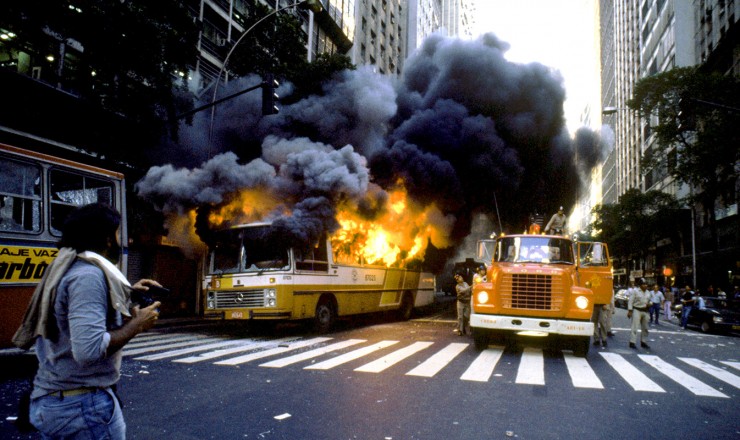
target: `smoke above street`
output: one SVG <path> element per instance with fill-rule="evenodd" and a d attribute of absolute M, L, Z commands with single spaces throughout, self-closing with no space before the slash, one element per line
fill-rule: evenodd
<path fill-rule="evenodd" d="M 563 107 L 566 94 L 560 73 L 538 63 L 516 64 L 504 59 L 508 44 L 489 33 L 474 41 L 432 35 L 406 60 L 402 77 L 392 78 L 375 73 L 369 66 L 342 72 L 325 81 L 323 93 L 281 107 L 279 114 L 262 118 L 260 93 L 248 93 L 217 106 L 211 133 L 210 110 L 197 114 L 191 124 L 182 124 L 179 142 L 169 145 L 174 162 L 153 167 L 137 185 L 137 192 L 171 217 L 181 217 L 197 211 L 198 224 L 213 228 L 252 221 L 272 221 L 296 242 L 312 242 L 323 234 L 342 234 L 354 226 L 369 241 L 368 230 L 382 225 L 396 258 L 422 257 L 427 246 L 453 250 L 470 232 L 474 216 L 484 214 L 507 232 L 520 232 L 530 212 L 551 212 L 559 205 L 572 205 L 578 178 L 603 155 L 604 144 L 599 134 L 583 127 L 573 140 L 565 129 Z M 230 82 L 223 95 L 248 88 L 261 80 L 253 76 Z M 286 97 L 293 87 L 285 83 L 277 92 Z"/>

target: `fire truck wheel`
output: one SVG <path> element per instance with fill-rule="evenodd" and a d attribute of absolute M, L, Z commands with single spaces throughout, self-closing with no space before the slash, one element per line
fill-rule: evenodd
<path fill-rule="evenodd" d="M 586 357 L 589 351 L 590 347 L 590 337 L 584 338 L 576 338 L 572 340 L 573 348 L 573 352 L 575 356 L 580 357 Z"/>
<path fill-rule="evenodd" d="M 481 351 L 487 348 L 489 344 L 489 335 L 487 331 L 483 329 L 475 328 L 471 328 L 473 340 L 474 342 L 474 346 L 476 350 Z"/>
<path fill-rule="evenodd" d="M 330 298 L 322 297 L 317 305 L 314 319 L 317 332 L 322 333 L 328 333 L 334 326 L 336 319 L 336 310 L 332 301 Z"/>

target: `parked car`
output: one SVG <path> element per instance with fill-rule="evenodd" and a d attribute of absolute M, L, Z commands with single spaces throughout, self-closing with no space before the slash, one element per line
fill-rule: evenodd
<path fill-rule="evenodd" d="M 719 332 L 740 331 L 740 303 L 739 301 L 722 298 L 710 297 L 703 297 L 705 305 L 704 310 L 697 307 L 692 307 L 688 317 L 687 325 L 697 326 L 704 332 Z"/>
<path fill-rule="evenodd" d="M 621 288 L 616 291 L 614 299 L 616 307 L 626 309 L 628 304 L 629 296 L 627 288 Z"/>

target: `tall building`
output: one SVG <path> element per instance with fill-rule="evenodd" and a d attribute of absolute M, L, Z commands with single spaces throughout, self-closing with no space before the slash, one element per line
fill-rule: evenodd
<path fill-rule="evenodd" d="M 249 27 L 245 19 L 251 6 L 249 1 L 241 0 L 188 0 L 188 4 L 201 29 L 198 46 L 199 54 L 194 66 L 194 77 L 199 83 L 194 88 L 202 90 L 208 87 L 221 72 L 223 76 L 224 61 L 234 44 Z M 355 32 L 355 0 L 320 0 L 322 7 L 318 12 L 294 6 L 298 2 L 294 0 L 257 0 L 262 4 L 281 13 L 293 13 L 301 18 L 303 31 L 307 39 L 307 59 L 312 61 L 318 53 L 346 53 L 351 49 Z"/>
<path fill-rule="evenodd" d="M 380 74 L 397 75 L 402 71 L 403 62 L 407 55 L 407 47 L 408 29 L 406 22 L 408 1 L 398 0 L 354 0 L 355 4 L 354 16 L 357 24 L 354 35 L 354 44 L 350 56 L 353 63 L 357 65 L 372 65 Z"/>
<path fill-rule="evenodd" d="M 740 68 L 739 32 L 740 2 L 733 0 L 600 0 L 601 57 L 601 98 L 605 116 L 604 123 L 613 127 L 615 135 L 615 149 L 609 155 L 605 164 L 602 184 L 605 203 L 616 203 L 621 195 L 632 188 L 643 191 L 658 190 L 681 198 L 701 188 L 689 189 L 686 185 L 680 184 L 667 172 L 667 166 L 659 167 L 643 175 L 639 162 L 645 152 L 654 147 L 655 137 L 651 135 L 651 120 L 641 119 L 626 107 L 636 83 L 642 78 L 679 67 L 698 66 L 707 71 L 738 75 Z M 630 268 L 647 277 L 655 280 L 669 272 L 664 269 L 673 267 L 675 274 L 683 277 L 683 282 L 691 282 L 697 278 L 697 256 L 702 250 L 692 250 L 707 232 L 708 227 L 699 215 L 692 219 L 688 213 L 692 207 L 687 206 L 676 218 L 689 236 L 698 235 L 688 245 L 673 243 L 668 239 L 660 239 L 645 261 L 634 262 Z M 737 203 L 722 210 L 718 220 L 737 214 Z M 738 265 L 731 256 L 727 264 L 729 279 L 733 280 L 733 268 Z M 734 242 L 729 249 L 737 249 L 737 231 L 729 234 Z M 699 279 L 699 283 L 707 283 L 712 281 Z M 718 223 L 721 235 L 723 225 Z"/>

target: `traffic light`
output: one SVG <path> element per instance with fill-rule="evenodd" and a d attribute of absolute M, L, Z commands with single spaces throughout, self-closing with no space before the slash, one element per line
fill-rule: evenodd
<path fill-rule="evenodd" d="M 279 113 L 279 109 L 277 105 L 279 98 L 276 92 L 276 88 L 279 86 L 279 82 L 275 80 L 272 74 L 266 74 L 262 86 L 262 115 L 271 115 Z"/>

